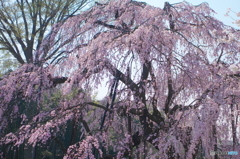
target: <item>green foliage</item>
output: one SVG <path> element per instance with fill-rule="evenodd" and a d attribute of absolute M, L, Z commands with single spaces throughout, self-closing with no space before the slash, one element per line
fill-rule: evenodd
<path fill-rule="evenodd" d="M 43 156 L 49 158 L 53 158 L 53 154 L 47 150 L 45 151 L 43 151 L 42 154 Z"/>
<path fill-rule="evenodd" d="M 19 67 L 19 64 L 16 59 L 11 58 L 11 54 L 8 52 L 4 51 L 0 51 L 0 76 L 1 77 L 6 74 L 13 71 L 14 70 Z"/>
<path fill-rule="evenodd" d="M 62 93 L 59 89 L 55 89 L 48 94 L 44 94 L 43 96 L 43 100 L 42 107 L 41 105 L 43 111 L 47 111 L 58 106 L 60 101 L 63 97 Z"/>
<path fill-rule="evenodd" d="M 59 103 L 62 101 L 70 101 L 76 98 L 78 98 L 79 93 L 81 93 L 85 94 L 87 92 L 81 89 L 75 88 L 71 89 L 73 90 L 68 94 L 64 95 L 61 91 L 60 89 L 56 88 L 53 89 L 49 92 L 51 93 L 47 93 L 43 95 L 43 102 L 41 103 L 41 107 L 42 111 L 48 111 L 59 106 Z"/>

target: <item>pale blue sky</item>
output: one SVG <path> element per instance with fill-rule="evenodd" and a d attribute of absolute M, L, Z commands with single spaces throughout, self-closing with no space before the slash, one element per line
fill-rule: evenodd
<path fill-rule="evenodd" d="M 226 13 L 228 8 L 230 8 L 234 11 L 236 12 L 240 12 L 240 0 L 203 0 L 187 0 L 187 2 L 189 2 L 194 5 L 197 5 L 203 2 L 207 2 L 212 9 L 217 13 L 215 16 L 218 19 L 224 22 L 224 24 L 226 24 L 232 26 L 236 28 L 240 28 L 238 26 L 232 23 L 234 20 L 232 18 L 224 16 Z M 137 0 L 140 1 L 145 2 L 151 5 L 158 7 L 163 8 L 165 2 L 167 1 L 171 4 L 175 3 L 182 2 L 181 0 Z M 236 18 L 240 19 L 240 17 L 236 17 L 234 13 L 233 12 L 229 14 L 234 18 Z"/>

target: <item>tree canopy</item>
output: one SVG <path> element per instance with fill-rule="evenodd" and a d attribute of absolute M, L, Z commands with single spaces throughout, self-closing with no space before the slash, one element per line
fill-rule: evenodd
<path fill-rule="evenodd" d="M 62 22 L 68 18 L 74 15 L 79 14 L 80 10 L 84 8 L 88 4 L 89 0 L 29 0 L 19 0 L 11 1 L 1 0 L 0 3 L 0 50 L 5 50 L 12 54 L 16 58 L 20 64 L 29 63 L 35 62 L 35 58 L 34 51 L 39 48 L 46 33 L 47 33 L 50 26 L 59 22 Z"/>
<path fill-rule="evenodd" d="M 239 150 L 238 115 L 239 110 L 238 106 L 240 94 L 239 89 L 239 70 L 240 32 L 213 17 L 214 11 L 205 3 L 195 6 L 185 2 L 170 4 L 166 2 L 163 9 L 154 7 L 142 2 L 127 0 L 118 0 L 105 3 L 98 3 L 90 9 L 54 25 L 49 34 L 38 47 L 35 53 L 37 64 L 33 63 L 24 65 L 1 80 L 0 85 L 1 146 L 4 150 L 2 156 L 7 156 L 10 148 L 18 150 L 20 145 L 31 146 L 36 149 L 42 146 L 52 153 L 57 152 L 50 148 L 53 143 L 59 145 L 59 149 L 65 158 L 182 158 L 210 158 L 212 154 L 217 158 L 221 158 L 215 151 L 229 151 Z M 90 93 L 104 83 L 108 84 L 110 96 L 104 101 L 95 101 Z M 27 107 L 42 110 L 31 117 L 26 116 L 27 111 L 20 111 L 18 105 L 22 104 L 19 99 L 25 100 Z M 20 115 L 21 126 L 15 131 L 6 130 L 16 114 Z M 69 121 L 74 121 L 76 127 L 72 126 L 71 142 L 64 144 L 59 141 L 64 139 L 64 133 L 68 131 Z M 54 106 L 52 98 L 57 92 L 61 92 Z M 227 145 L 225 141 L 231 141 L 232 145 Z M 76 136 L 77 132 L 82 135 Z"/>

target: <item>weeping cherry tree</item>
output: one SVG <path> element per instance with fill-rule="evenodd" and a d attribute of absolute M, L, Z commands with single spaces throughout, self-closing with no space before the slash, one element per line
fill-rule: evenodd
<path fill-rule="evenodd" d="M 211 158 L 211 154 L 216 158 L 222 158 L 214 151 L 233 151 L 239 150 L 239 109 L 238 105 L 240 101 L 239 80 L 240 74 L 239 70 L 240 32 L 216 19 L 212 16 L 216 13 L 205 3 L 195 6 L 185 2 L 170 4 L 166 2 L 163 9 L 154 7 L 141 2 L 129 0 L 118 0 L 105 3 L 98 3 L 90 9 L 80 14 L 67 19 L 64 23 L 56 23 L 52 28 L 50 33 L 43 41 L 36 52 L 36 64 L 26 64 L 0 81 L 0 112 L 1 146 L 15 148 L 22 144 L 32 145 L 34 148 L 38 145 L 48 145 L 59 133 L 63 132 L 68 120 L 74 119 L 78 125 L 82 125 L 84 134 L 79 142 L 73 142 L 64 150 L 64 158 L 163 158 Z M 34 100 L 39 107 L 44 101 L 44 96 L 51 94 L 52 90 L 57 87 L 66 96 L 74 89 L 78 89 L 73 98 L 60 98 L 57 107 L 50 107 L 30 120 L 22 117 L 22 126 L 14 132 L 4 133 L 9 121 L 8 117 L 18 113 L 17 102 L 14 102 L 17 97 Z M 98 89 L 102 84 L 109 88 L 109 94 L 104 102 L 97 102 L 92 100 L 91 95 L 92 91 L 102 91 Z M 227 145 L 225 141 L 231 141 L 232 145 Z M 5 157 L 6 148 L 1 155 Z M 52 58 L 45 60 L 47 56 Z"/>

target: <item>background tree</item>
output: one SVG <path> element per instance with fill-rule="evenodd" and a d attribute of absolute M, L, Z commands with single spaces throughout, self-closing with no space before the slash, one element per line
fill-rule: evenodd
<path fill-rule="evenodd" d="M 29 63 L 34 63 L 37 57 L 34 53 L 36 49 L 38 49 L 41 44 L 44 37 L 48 31 L 50 26 L 59 22 L 62 22 L 67 19 L 67 18 L 80 13 L 83 8 L 87 6 L 90 1 L 86 0 L 30 0 L 17 0 L 11 1 L 1 0 L 0 3 L 0 50 L 5 50 L 12 54 L 17 60 L 20 64 Z M 48 59 L 48 56 L 44 57 Z"/>
<path fill-rule="evenodd" d="M 19 65 L 18 61 L 14 58 L 12 58 L 12 55 L 5 51 L 2 51 L 2 53 L 0 59 L 0 69 L 1 67 L 0 74 L 0 78 L 6 74 L 14 70 L 19 67 Z"/>
<path fill-rule="evenodd" d="M 36 51 L 36 55 L 41 59 L 47 55 L 60 55 L 52 58 L 50 66 L 47 60 L 42 66 L 28 64 L 11 73 L 0 82 L 1 110 L 1 130 L 5 130 L 8 122 L 6 115 L 10 116 L 19 110 L 14 109 L 8 110 L 9 105 L 15 106 L 11 101 L 18 96 L 35 101 L 38 107 L 44 102 L 43 95 L 50 95 L 52 90 L 57 87 L 66 97 L 74 88 L 78 90 L 73 98 L 61 98 L 57 105 L 49 108 L 30 119 L 22 119 L 23 123 L 18 130 L 2 135 L 1 145 L 4 149 L 2 155 L 7 156 L 9 148 L 15 148 L 20 145 L 47 146 L 62 132 L 66 132 L 67 121 L 73 120 L 84 128 L 84 137 L 79 141 L 74 141 L 63 149 L 64 158 L 110 158 L 114 156 L 119 158 L 211 158 L 212 154 L 216 158 L 222 158 L 212 151 L 233 151 L 239 149 L 238 117 L 239 89 L 239 83 L 238 58 L 240 49 L 239 40 L 239 31 L 222 23 L 213 17 L 213 10 L 205 3 L 195 6 L 185 2 L 172 5 L 166 2 L 163 9 L 150 6 L 145 3 L 128 0 L 122 1 L 111 1 L 107 3 L 98 3 L 92 8 L 53 26 L 49 34 Z M 109 95 L 106 99 L 106 105 L 100 102 L 96 102 L 91 99 L 91 92 L 104 82 L 104 78 L 109 86 Z M 232 145 L 229 145 L 226 141 L 231 141 Z"/>
<path fill-rule="evenodd" d="M 87 0 L 69 0 L 65 1 L 59 0 L 54 1 L 30 0 L 20 0 L 10 1 L 0 0 L 0 44 L 1 58 L 0 65 L 1 69 L 0 74 L 0 81 L 9 72 L 26 63 L 32 63 L 37 64 L 35 51 L 41 44 L 43 39 L 49 32 L 53 24 L 64 22 L 68 18 L 80 13 L 82 11 L 87 8 L 91 1 Z M 14 95 L 15 96 L 7 106 L 8 111 L 3 114 L 5 122 L 1 123 L 4 125 L 7 121 L 7 129 L 1 129 L 0 136 L 9 132 L 15 132 L 21 124 L 23 118 L 31 119 L 38 113 L 46 109 L 42 104 L 37 106 L 35 101 L 31 99 L 27 99 L 20 93 Z M 9 151 L 13 158 L 29 158 L 23 155 L 23 151 L 24 147 L 21 145 L 17 152 Z M 65 78 L 58 78 L 57 83 L 62 80 Z M 47 54 L 45 58 L 49 58 Z M 5 102 L 1 98 L 1 102 Z M 67 122 L 71 125 L 71 121 Z M 14 109 L 18 111 L 13 112 Z M 54 88 L 56 83 L 54 82 Z"/>

